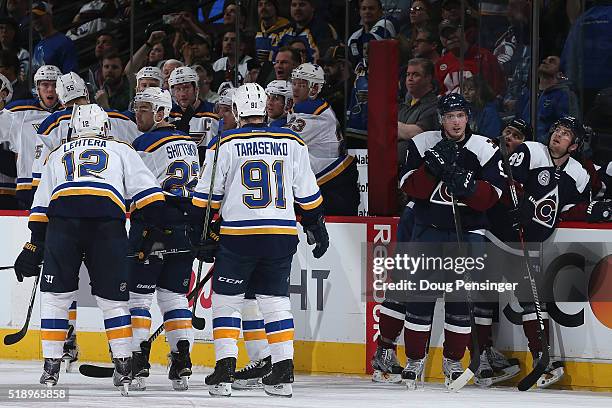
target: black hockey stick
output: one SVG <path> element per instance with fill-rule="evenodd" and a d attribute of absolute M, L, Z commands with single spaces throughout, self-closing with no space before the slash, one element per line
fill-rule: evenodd
<path fill-rule="evenodd" d="M 114 371 L 114 367 L 106 367 L 88 364 L 81 364 L 78 371 L 84 376 L 96 378 L 108 378 L 112 377 Z M 203 287 L 212 277 L 214 269 L 214 266 L 207 274 L 202 281 L 197 284 L 187 296 L 188 301 L 189 301 L 195 298 Z M 164 330 L 163 322 L 149 337 L 146 341 L 149 348 L 153 342 Z M 197 299 L 193 300 L 197 302 Z"/>
<path fill-rule="evenodd" d="M 517 387 L 520 391 L 525 391 L 531 388 L 545 371 L 548 365 L 550 360 L 548 339 L 545 332 L 538 292 L 536 282 L 531 272 L 529 258 L 529 254 L 525 243 L 523 226 L 519 222 L 519 239 L 523 253 L 527 275 L 530 285 L 535 305 L 536 317 L 538 321 L 538 325 L 537 330 L 542 348 L 542 354 L 536 365 L 530 373 L 520 381 Z M 518 211 L 519 202 L 517 193 L 512 174 L 512 170 L 509 161 L 507 147 L 504 140 L 500 140 L 500 148 L 502 159 L 503 170 L 507 177 L 511 197 L 514 210 Z"/>
<path fill-rule="evenodd" d="M 220 143 L 221 135 L 224 124 L 222 118 L 218 124 L 217 141 L 213 159 L 211 180 L 209 187 L 207 205 L 205 212 L 205 216 L 203 230 L 200 242 L 202 242 L 208 238 L 209 227 L 211 215 L 211 208 L 214 185 L 217 164 L 220 147 Z M 203 330 L 205 325 L 205 320 L 196 316 L 197 302 L 194 302 L 192 309 L 192 326 L 198 330 Z M 195 282 L 197 284 L 200 280 L 202 270 L 203 262 L 199 260 L 197 273 Z"/>
<path fill-rule="evenodd" d="M 12 345 L 18 342 L 25 337 L 27 333 L 29 322 L 31 317 L 34 304 L 35 297 L 37 290 L 40 278 L 40 273 L 36 276 L 31 295 L 30 303 L 29 305 L 25 322 L 21 330 L 15 333 L 9 334 L 4 337 L 4 345 Z"/>
<path fill-rule="evenodd" d="M 14 269 L 14 265 L 10 266 L 4 266 L 0 267 L 0 270 L 7 270 Z"/>
<path fill-rule="evenodd" d="M 480 354 L 477 336 L 477 329 L 474 314 L 474 307 L 471 295 L 470 290 L 466 290 L 466 301 L 468 308 L 471 330 L 471 335 L 472 349 L 470 355 L 470 362 L 467 369 L 456 379 L 449 384 L 449 390 L 454 391 L 458 391 L 462 388 L 473 378 L 479 367 L 480 363 Z M 457 242 L 462 256 L 463 254 L 463 233 L 461 219 L 457 201 L 453 193 L 452 198 L 452 207 L 456 232 Z M 467 283 L 472 281 L 471 276 L 467 270 L 464 273 L 464 278 Z"/>

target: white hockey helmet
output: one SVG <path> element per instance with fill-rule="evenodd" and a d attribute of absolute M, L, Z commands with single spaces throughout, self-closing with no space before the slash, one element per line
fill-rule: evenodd
<path fill-rule="evenodd" d="M 325 82 L 325 75 L 324 71 L 322 67 L 318 65 L 310 63 L 303 63 L 292 71 L 291 76 L 291 80 L 299 79 L 306 80 L 310 89 L 315 85 L 319 85 L 317 93 L 321 90 L 322 87 Z"/>
<path fill-rule="evenodd" d="M 159 81 L 160 87 L 163 82 L 163 77 L 161 69 L 157 67 L 151 66 L 146 66 L 141 68 L 136 75 L 137 85 L 141 78 L 146 78 L 153 79 Z"/>
<path fill-rule="evenodd" d="M 137 93 L 134 98 L 134 103 L 147 102 L 151 104 L 153 112 L 155 113 L 159 111 L 159 109 L 163 109 L 163 120 L 169 117 L 172 106 L 172 99 L 170 94 L 168 90 L 163 90 L 158 87 L 148 87 L 142 91 Z"/>
<path fill-rule="evenodd" d="M 199 76 L 195 70 L 188 66 L 182 66 L 174 69 L 171 73 L 168 79 L 168 84 L 170 88 L 176 85 L 184 83 L 194 83 L 195 87 L 199 88 L 198 81 L 199 83 Z"/>
<path fill-rule="evenodd" d="M 56 83 L 56 89 L 60 102 L 65 105 L 69 102 L 80 97 L 85 97 L 89 99 L 88 91 L 84 81 L 79 75 L 73 72 L 72 72 L 59 76 Z"/>
<path fill-rule="evenodd" d="M 227 88 L 219 95 L 219 99 L 217 103 L 217 105 L 223 105 L 227 106 L 232 107 L 234 94 L 235 94 L 236 90 L 235 88 Z"/>
<path fill-rule="evenodd" d="M 237 122 L 242 118 L 253 116 L 264 116 L 266 112 L 266 96 L 265 91 L 258 83 L 248 83 L 237 88 L 233 96 L 233 112 Z"/>
<path fill-rule="evenodd" d="M 291 84 L 287 81 L 283 80 L 273 80 L 266 86 L 265 91 L 267 95 L 282 95 L 285 99 L 285 108 L 287 108 L 290 102 L 293 98 L 293 93 L 291 88 Z"/>
<path fill-rule="evenodd" d="M 0 74 L 0 92 L 7 90 L 8 92 L 7 96 L 4 99 L 4 103 L 6 104 L 10 102 L 12 98 L 13 94 L 13 90 L 11 82 L 2 74 Z"/>
<path fill-rule="evenodd" d="M 98 136 L 107 137 L 110 126 L 108 115 L 105 110 L 96 104 L 89 104 L 85 105 L 78 105 L 74 106 L 70 125 L 77 137 L 92 136 Z"/>
<path fill-rule="evenodd" d="M 53 65 L 43 65 L 39 67 L 34 76 L 34 81 L 36 85 L 40 81 L 46 80 L 49 81 L 56 81 L 62 74 L 59 68 Z"/>

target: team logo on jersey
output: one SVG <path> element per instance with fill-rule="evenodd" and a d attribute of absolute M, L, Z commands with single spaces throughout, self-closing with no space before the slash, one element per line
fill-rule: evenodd
<path fill-rule="evenodd" d="M 440 181 L 434 190 L 430 198 L 430 202 L 432 203 L 444 205 L 452 205 L 452 196 L 448 190 L 446 184 Z M 467 205 L 458 201 L 458 206 L 467 206 Z"/>
<path fill-rule="evenodd" d="M 44 275 L 45 277 L 46 282 L 50 284 L 52 284 L 54 277 L 54 275 Z"/>
<path fill-rule="evenodd" d="M 127 288 L 127 283 L 123 282 L 122 282 L 119 287 L 120 292 L 125 292 Z"/>
<path fill-rule="evenodd" d="M 549 184 L 550 180 L 550 174 L 548 170 L 542 170 L 538 175 L 538 180 L 539 184 L 543 186 L 547 186 Z"/>
<path fill-rule="evenodd" d="M 554 228 L 556 217 L 559 205 L 558 200 L 558 187 L 556 187 L 539 200 L 535 201 L 535 213 L 532 219 L 535 222 L 548 228 Z"/>
<path fill-rule="evenodd" d="M 183 286 L 186 287 L 188 287 L 190 279 L 189 281 L 189 279 L 185 279 L 183 282 Z"/>
<path fill-rule="evenodd" d="M 441 64 L 439 68 L 442 71 L 444 71 L 448 69 L 448 68 L 447 64 Z"/>
<path fill-rule="evenodd" d="M 37 134 L 38 132 L 38 130 L 40 126 L 40 124 L 37 124 L 33 123 L 32 125 L 36 132 Z"/>

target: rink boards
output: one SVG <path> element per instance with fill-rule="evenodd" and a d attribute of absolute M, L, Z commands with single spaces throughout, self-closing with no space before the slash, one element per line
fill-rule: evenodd
<path fill-rule="evenodd" d="M 397 218 L 332 218 L 328 220 L 331 247 L 321 259 L 315 259 L 300 230 L 300 245 L 293 261 L 291 277 L 291 300 L 295 319 L 296 355 L 296 368 L 302 372 L 367 374 L 378 331 L 378 302 L 366 300 L 366 276 L 368 256 L 366 242 L 371 242 L 377 252 L 393 246 Z M 612 391 L 612 364 L 612 302 L 593 304 L 581 302 L 569 304 L 558 304 L 554 311 L 551 332 L 552 354 L 566 360 L 566 375 L 560 386 Z M 593 267 L 601 269 L 612 249 L 612 229 L 586 224 L 568 224 L 556 232 L 552 239 L 565 243 L 556 262 L 561 261 L 560 273 L 580 273 L 591 274 Z M 78 306 L 77 331 L 82 360 L 108 361 L 108 349 L 103 327 L 102 316 L 89 292 L 89 281 L 86 273 L 81 273 Z M 19 329 L 25 319 L 33 278 L 18 284 L 12 271 L 0 271 L 0 333 L 1 337 Z M 5 212 L 0 218 L 0 266 L 11 265 L 29 237 L 27 218 L 16 212 Z M 522 360 L 523 366 L 531 364 L 521 327 L 515 323 L 517 314 L 508 309 L 500 314 L 500 323 L 494 331 L 496 346 Z M 215 364 L 212 343 L 210 286 L 206 285 L 199 299 L 197 315 L 206 318 L 208 324 L 204 330 L 195 332 L 197 341 L 192 357 L 195 364 L 210 366 Z M 0 359 L 41 359 L 39 305 L 36 301 L 28 335 L 24 340 L 12 346 L 1 346 Z M 440 366 L 442 338 L 441 309 L 438 302 L 431 342 L 431 352 L 426 373 L 431 381 L 439 381 L 442 377 Z M 163 337 L 154 344 L 151 357 L 152 362 L 165 363 L 168 349 Z M 612 290 L 612 271 L 602 271 L 608 279 L 598 283 Z M 153 329 L 162 323 L 157 308 L 152 307 Z M 239 365 L 248 361 L 242 344 Z M 500 309 L 504 309 L 509 300 L 503 297 L 500 301 Z M 382 293 L 374 293 L 374 300 L 382 300 Z M 400 359 L 403 364 L 403 347 L 399 346 Z M 211 266 L 204 264 L 203 276 Z"/>

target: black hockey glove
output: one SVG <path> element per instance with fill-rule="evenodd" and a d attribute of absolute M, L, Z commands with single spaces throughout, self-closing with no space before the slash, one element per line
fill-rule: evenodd
<path fill-rule="evenodd" d="M 22 282 L 24 277 L 31 277 L 39 275 L 41 270 L 41 265 L 43 260 L 44 250 L 44 245 L 42 242 L 38 243 L 37 242 L 33 243 L 27 242 L 24 246 L 14 265 L 14 270 L 18 281 Z"/>
<path fill-rule="evenodd" d="M 202 262 L 213 263 L 219 246 L 221 219 L 211 222 L 208 232 L 208 236 L 200 243 L 192 247 L 192 254 L 194 257 Z"/>
<path fill-rule="evenodd" d="M 587 216 L 586 220 L 590 223 L 607 222 L 612 221 L 612 200 L 604 200 L 600 201 L 593 201 L 588 205 L 587 210 Z"/>
<path fill-rule="evenodd" d="M 508 211 L 511 220 L 513 229 L 519 231 L 521 226 L 524 227 L 530 223 L 535 214 L 536 201 L 533 197 L 529 195 L 524 195 L 520 201 L 518 206 Z"/>
<path fill-rule="evenodd" d="M 437 143 L 434 147 L 426 151 L 424 155 L 425 165 L 428 172 L 433 176 L 437 178 L 442 178 L 443 175 L 451 172 L 452 167 L 456 159 L 458 151 L 456 143 L 445 138 Z"/>
<path fill-rule="evenodd" d="M 316 223 L 304 227 L 304 231 L 307 236 L 307 241 L 309 245 L 316 244 L 316 245 L 312 252 L 315 258 L 319 258 L 323 256 L 327 250 L 329 246 L 329 236 L 325 224 L 324 218 L 321 214 Z"/>
<path fill-rule="evenodd" d="M 172 234 L 172 230 L 164 230 L 158 227 L 152 226 L 147 226 L 142 230 L 141 240 L 140 244 L 137 249 L 137 260 L 140 262 L 145 262 L 151 254 L 156 243 L 160 243 L 164 247 L 165 240 L 168 236 Z"/>
<path fill-rule="evenodd" d="M 442 178 L 446 183 L 448 191 L 457 198 L 464 198 L 469 197 L 476 192 L 476 180 L 473 171 L 466 170 L 460 167 L 454 167 L 450 173 L 443 174 Z"/>
<path fill-rule="evenodd" d="M 179 119 L 171 123 L 176 127 L 176 129 L 184 132 L 189 134 L 190 130 L 190 121 L 193 117 L 195 113 L 192 107 L 188 106 L 183 113 L 180 119 Z"/>

